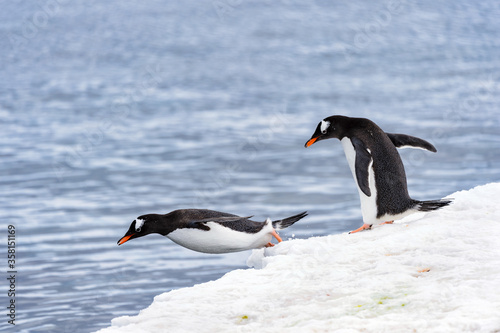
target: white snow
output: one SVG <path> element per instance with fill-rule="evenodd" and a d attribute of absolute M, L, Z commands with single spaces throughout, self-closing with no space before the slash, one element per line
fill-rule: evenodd
<path fill-rule="evenodd" d="M 218 280 L 168 292 L 155 297 L 154 302 L 136 316 L 119 317 L 112 320 L 112 325 L 99 333 L 128 332 L 357 332 L 500 332 L 500 183 L 494 183 L 451 194 L 455 201 L 452 205 L 428 214 L 418 213 L 392 225 L 384 225 L 352 235 L 345 234 L 286 241 L 272 248 L 253 250 L 247 264 L 257 268 L 232 271 Z"/>

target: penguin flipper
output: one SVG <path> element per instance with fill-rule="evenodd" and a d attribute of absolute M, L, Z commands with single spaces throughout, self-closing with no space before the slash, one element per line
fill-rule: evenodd
<path fill-rule="evenodd" d="M 424 149 L 433 152 L 437 152 L 436 148 L 430 143 L 422 139 L 415 137 L 403 134 L 386 133 L 390 139 L 397 148 L 407 148 L 405 147 Z"/>
<path fill-rule="evenodd" d="M 218 224 L 231 223 L 237 223 L 246 221 L 250 218 L 254 216 L 253 215 L 251 216 L 244 217 L 236 216 L 229 216 L 217 217 L 207 218 L 188 222 L 188 228 L 193 228 L 205 230 L 210 230 L 210 229 L 205 223 L 211 222 L 220 223 Z"/>
<path fill-rule="evenodd" d="M 371 197 L 371 191 L 369 187 L 369 170 L 370 164 L 372 160 L 372 156 L 363 143 L 360 139 L 356 138 L 350 138 L 356 153 L 355 162 L 355 170 L 357 182 L 359 187 L 364 194 Z"/>
<path fill-rule="evenodd" d="M 244 217 L 236 216 L 229 216 L 213 217 L 197 220 L 191 221 L 191 223 L 198 223 L 215 222 L 219 223 L 230 222 L 236 222 L 242 220 L 246 220 L 253 217 L 253 215 L 251 216 Z"/>

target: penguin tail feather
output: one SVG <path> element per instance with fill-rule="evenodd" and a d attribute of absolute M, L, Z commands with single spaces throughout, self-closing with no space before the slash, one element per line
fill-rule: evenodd
<path fill-rule="evenodd" d="M 419 201 L 416 201 L 416 207 L 415 207 L 418 211 L 425 212 L 436 210 L 449 205 L 452 201 L 452 199 L 450 200 L 441 199 L 439 200 Z"/>
<path fill-rule="evenodd" d="M 276 230 L 281 230 L 286 228 L 308 215 L 306 211 L 305 211 L 301 213 L 284 219 L 273 221 L 272 222 L 273 228 Z"/>

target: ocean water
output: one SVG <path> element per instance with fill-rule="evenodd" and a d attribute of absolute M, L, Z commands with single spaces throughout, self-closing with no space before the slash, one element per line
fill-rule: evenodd
<path fill-rule="evenodd" d="M 117 2 L 119 1 L 0 1 L 0 157 L 0 195 L 3 236 L 7 243 L 7 225 L 16 226 L 16 327 L 9 327 L 4 311 L 1 328 L 18 332 L 90 332 L 109 325 L 113 317 L 136 314 L 151 303 L 155 294 L 212 280 L 234 269 L 244 269 L 250 252 L 222 255 L 199 254 L 183 248 L 156 234 L 117 247 L 116 243 L 137 216 L 148 213 L 165 213 L 178 208 L 207 208 L 243 215 L 255 215 L 255 220 L 286 217 L 307 209 L 309 216 L 281 233 L 284 239 L 326 235 L 348 231 L 361 225 L 359 198 L 339 141 L 322 141 L 305 150 L 304 146 L 320 120 L 334 114 L 371 118 L 386 131 L 414 135 L 431 141 L 439 151 L 435 154 L 418 150 L 400 150 L 407 172 L 410 194 L 416 199 L 437 199 L 456 191 L 500 180 L 500 38 L 499 2 L 367 1 L 346 2 L 336 1 L 174 1 Z M 9 287 L 2 282 L 3 294 Z"/>

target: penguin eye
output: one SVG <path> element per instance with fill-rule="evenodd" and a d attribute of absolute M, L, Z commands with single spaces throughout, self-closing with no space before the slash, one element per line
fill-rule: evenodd
<path fill-rule="evenodd" d="M 142 219 L 136 219 L 135 228 L 136 232 L 141 232 L 142 228 L 142 225 L 143 227 L 145 221 Z"/>
<path fill-rule="evenodd" d="M 322 134 L 326 134 L 327 132 L 328 127 L 329 129 L 330 123 L 331 122 L 323 120 L 321 123 L 321 128 L 320 126 L 321 132 Z"/>

